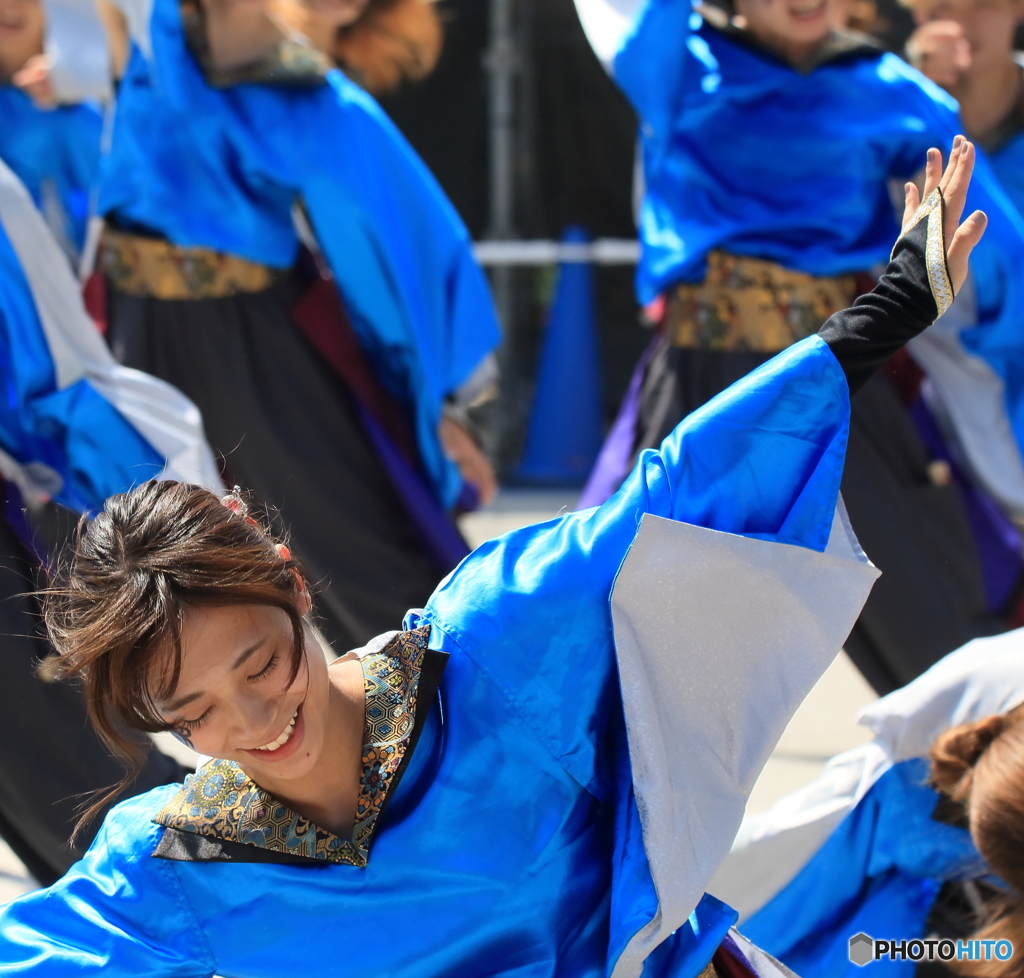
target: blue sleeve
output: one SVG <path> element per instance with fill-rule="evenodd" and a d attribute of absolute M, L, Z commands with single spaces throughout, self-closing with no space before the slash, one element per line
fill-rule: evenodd
<path fill-rule="evenodd" d="M 308 126 L 316 141 L 306 153 L 301 192 L 319 243 L 325 253 L 354 327 L 377 375 L 396 397 L 411 409 L 424 466 L 446 504 L 453 505 L 462 481 L 440 450 L 437 431 L 445 398 L 459 388 L 497 345 L 500 333 L 486 278 L 473 257 L 469 233 L 427 167 L 379 107 L 366 93 L 332 72 L 331 86 L 317 104 L 307 100 L 302 108 L 322 110 L 321 123 Z"/>
<path fill-rule="evenodd" d="M 477 549 L 442 583 L 427 605 L 427 617 L 502 688 L 554 755 L 581 784 L 601 795 L 598 747 L 614 691 L 614 654 L 609 598 L 615 576 L 646 513 L 730 533 L 747 535 L 825 550 L 837 501 L 848 435 L 849 393 L 842 369 L 821 338 L 811 337 L 790 348 L 685 419 L 656 451 L 645 451 L 620 491 L 600 507 L 511 533 Z"/>
<path fill-rule="evenodd" d="M 217 970 L 213 958 L 170 862 L 150 857 L 162 828 L 151 823 L 152 802 L 139 804 L 153 793 L 118 805 L 109 815 L 87 854 L 57 884 L 14 900 L 0 911 L 0 972 L 5 976 L 31 975 L 35 978 L 66 978 L 70 974 L 110 978 L 208 978 Z"/>
<path fill-rule="evenodd" d="M 97 511 L 109 495 L 121 492 L 160 473 L 165 461 L 134 428 L 84 377 L 59 390 L 48 344 L 28 284 L 9 240 L 0 226 L 0 390 L 0 446 L 21 464 L 44 463 L 59 474 L 64 484 L 56 499 L 76 511 Z"/>
<path fill-rule="evenodd" d="M 691 25 L 702 20 L 694 12 L 691 0 L 648 0 L 614 60 L 614 78 L 629 99 L 641 120 L 641 128 L 648 151 L 657 152 L 657 147 L 667 146 L 683 85 L 687 61 L 691 55 L 699 59 L 705 55 L 706 46 L 700 38 L 693 35 Z"/>

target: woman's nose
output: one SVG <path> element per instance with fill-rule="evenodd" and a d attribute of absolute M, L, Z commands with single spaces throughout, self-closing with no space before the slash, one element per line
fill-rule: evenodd
<path fill-rule="evenodd" d="M 236 746 L 252 749 L 263 745 L 273 739 L 277 732 L 271 729 L 279 712 L 277 700 L 255 696 L 237 697 L 234 705 L 234 722 L 232 726 L 234 736 L 237 740 Z"/>

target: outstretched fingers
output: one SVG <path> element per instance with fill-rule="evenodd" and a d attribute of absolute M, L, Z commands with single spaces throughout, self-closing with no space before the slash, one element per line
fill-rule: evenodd
<path fill-rule="evenodd" d="M 943 164 L 941 151 L 935 148 L 927 150 L 925 173 L 925 184 L 921 197 L 923 201 L 941 183 L 943 176 Z"/>
<path fill-rule="evenodd" d="M 962 137 L 957 137 L 959 143 L 954 150 L 955 156 L 951 154 L 950 163 L 940 184 L 945 202 L 945 224 L 944 229 L 946 240 L 951 241 L 958 227 L 965 207 L 967 191 L 971 181 L 976 157 L 974 145 Z"/>
<path fill-rule="evenodd" d="M 905 184 L 905 210 L 903 220 L 903 231 L 908 231 L 912 220 L 921 203 L 938 187 L 941 191 L 944 203 L 943 237 L 947 245 L 947 266 L 954 293 L 958 293 L 968 274 L 969 256 L 984 234 L 988 219 L 982 211 L 975 211 L 960 225 L 960 220 L 963 213 L 976 159 L 975 145 L 959 134 L 954 140 L 947 165 L 943 171 L 941 151 L 931 148 L 927 154 L 924 189 L 920 192 L 913 182 Z M 929 219 L 933 221 L 936 215 L 933 211 Z"/>
<path fill-rule="evenodd" d="M 969 263 L 969 257 L 974 247 L 980 242 L 988 223 L 987 215 L 983 211 L 977 210 L 972 213 L 957 229 L 953 235 L 947 251 L 947 261 L 954 292 L 958 292 L 966 279 Z"/>
<path fill-rule="evenodd" d="M 902 227 L 905 232 L 913 216 L 916 212 L 920 204 L 920 192 L 916 184 L 912 182 L 905 183 L 905 208 L 902 221 Z"/>
<path fill-rule="evenodd" d="M 908 230 L 909 225 L 921 202 L 940 185 L 944 177 L 942 165 L 942 154 L 937 148 L 928 149 L 926 156 L 925 177 L 923 190 L 919 189 L 915 183 L 909 182 L 905 184 L 905 207 L 902 224 L 903 231 Z M 954 149 L 959 144 L 954 140 Z M 955 157 L 951 154 L 951 163 Z M 957 140 L 963 138 L 958 136 Z"/>

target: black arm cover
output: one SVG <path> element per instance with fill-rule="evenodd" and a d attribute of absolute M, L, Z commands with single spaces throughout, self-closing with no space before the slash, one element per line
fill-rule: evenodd
<path fill-rule="evenodd" d="M 938 315 L 938 308 L 930 287 L 925 257 L 926 252 L 928 220 L 921 220 L 897 242 L 890 264 L 872 292 L 857 299 L 852 307 L 832 315 L 819 330 L 819 335 L 828 345 L 844 371 L 852 396 L 864 385 L 876 369 L 913 338 L 933 323 Z"/>

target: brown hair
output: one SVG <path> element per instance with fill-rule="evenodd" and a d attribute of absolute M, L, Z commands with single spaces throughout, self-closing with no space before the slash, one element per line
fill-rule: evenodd
<path fill-rule="evenodd" d="M 156 703 L 172 694 L 180 677 L 182 622 L 186 612 L 195 606 L 261 604 L 279 608 L 289 616 L 294 630 L 292 682 L 301 667 L 304 653 L 302 619 L 298 611 L 296 565 L 286 550 L 282 555 L 271 532 L 251 515 L 238 490 L 222 499 L 202 487 L 166 481 L 150 481 L 126 494 L 111 497 L 93 521 L 81 520 L 71 554 L 43 596 L 44 621 L 58 657 L 45 665 L 53 678 L 78 677 L 82 680 L 90 719 L 101 738 L 126 765 L 126 777 L 89 806 L 78 827 L 97 813 L 131 781 L 140 768 L 149 745 L 147 738 L 132 736 L 131 731 L 152 732 L 174 729 L 162 717 Z"/>
<path fill-rule="evenodd" d="M 1010 892 L 990 907 L 988 916 L 976 938 L 1011 941 L 1016 952 L 1008 961 L 951 961 L 946 964 L 961 974 L 990 978 L 1008 978 L 1024 975 L 1024 707 L 1023 703 L 1006 714 L 951 728 L 936 740 L 930 751 L 932 784 L 949 797 L 965 805 L 972 839 L 989 866 L 1010 888 Z"/>
<path fill-rule="evenodd" d="M 393 90 L 406 81 L 415 81 L 426 77 L 436 66 L 443 44 L 443 30 L 440 18 L 432 0 L 369 0 L 366 10 L 356 22 L 339 30 L 331 54 L 361 85 L 374 94 L 382 94 Z"/>

